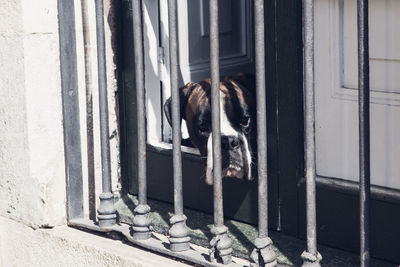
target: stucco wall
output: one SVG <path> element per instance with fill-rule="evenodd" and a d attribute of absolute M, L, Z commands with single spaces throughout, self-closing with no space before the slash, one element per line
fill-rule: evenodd
<path fill-rule="evenodd" d="M 59 54 L 57 12 L 56 1 L 37 1 L 21 0 L 19 1 L 1 1 L 0 6 L 1 13 L 0 34 L 0 119 L 2 126 L 0 138 L 0 214 L 9 216 L 26 224 L 34 226 L 53 225 L 65 223 L 65 190 L 62 115 L 59 64 Z"/>

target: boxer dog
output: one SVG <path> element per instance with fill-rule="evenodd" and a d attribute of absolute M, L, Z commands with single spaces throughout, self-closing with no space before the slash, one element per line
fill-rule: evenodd
<path fill-rule="evenodd" d="M 235 177 L 250 180 L 252 179 L 252 140 L 255 140 L 256 125 L 255 108 L 256 103 L 252 92 L 255 92 L 255 80 L 254 75 L 240 73 L 233 76 L 225 76 L 220 78 L 220 109 L 221 143 L 222 173 L 223 177 Z M 211 79 L 206 79 L 196 83 L 190 82 L 179 89 L 180 99 L 180 108 L 181 116 L 186 122 L 187 128 L 191 142 L 199 151 L 206 166 L 206 182 L 211 185 L 213 182 L 213 175 L 212 171 L 213 165 L 212 143 L 211 130 Z M 171 98 L 169 98 L 164 105 L 164 111 L 169 124 L 172 125 L 171 116 Z"/>

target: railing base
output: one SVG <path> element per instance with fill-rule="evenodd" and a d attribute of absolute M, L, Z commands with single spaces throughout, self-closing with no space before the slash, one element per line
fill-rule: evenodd
<path fill-rule="evenodd" d="M 101 233 L 108 233 L 112 232 L 121 234 L 129 243 L 163 254 L 174 257 L 203 266 L 210 267 L 226 267 L 218 262 L 209 262 L 204 255 L 207 253 L 207 249 L 191 243 L 189 250 L 178 252 L 171 251 L 165 244 L 168 244 L 168 238 L 161 234 L 153 233 L 151 234 L 155 236 L 145 240 L 135 240 L 132 236 L 132 230 L 129 225 L 123 224 L 116 224 L 111 227 L 101 228 L 92 221 L 83 219 L 77 219 L 68 221 L 68 225 L 83 230 L 93 231 Z M 235 267 L 248 266 L 248 261 L 243 259 L 232 257 L 233 261 L 228 267 Z"/>
<path fill-rule="evenodd" d="M 263 237 L 265 238 L 257 238 L 255 241 L 255 247 L 250 256 L 250 266 L 253 267 L 265 266 L 266 267 L 273 267 L 277 266 L 276 254 L 274 252 L 272 244 L 273 244 L 272 240 L 268 237 Z"/>
<path fill-rule="evenodd" d="M 189 244 L 190 238 L 191 237 L 187 237 L 187 238 L 179 240 L 174 240 L 173 238 L 169 238 L 170 243 L 170 247 L 171 251 L 178 252 L 180 252 L 188 250 L 190 247 L 190 242 Z"/>
<path fill-rule="evenodd" d="M 132 234 L 132 238 L 135 240 L 145 240 L 150 238 L 151 236 L 151 232 L 145 231 L 147 232 L 139 232 L 132 229 L 133 233 Z"/>
<path fill-rule="evenodd" d="M 320 262 L 322 259 L 321 253 L 317 252 L 317 256 L 314 255 L 306 251 L 305 251 L 301 254 L 301 259 L 302 257 L 303 261 L 302 267 L 319 267 L 321 266 Z"/>
<path fill-rule="evenodd" d="M 110 227 L 116 224 L 116 220 L 117 216 L 116 214 L 116 210 L 114 206 L 114 197 L 112 193 L 108 192 L 109 193 L 104 193 L 100 194 L 99 199 L 100 197 L 100 204 L 98 210 L 98 224 L 100 228 L 109 227 Z"/>
<path fill-rule="evenodd" d="M 151 230 L 150 228 L 151 220 L 149 216 L 150 212 L 150 207 L 146 204 L 139 204 L 134 210 L 135 215 L 133 220 L 132 233 L 132 238 L 136 240 L 142 240 L 149 239 L 151 236 Z"/>
<path fill-rule="evenodd" d="M 169 231 L 170 239 L 169 237 L 170 245 L 170 249 L 173 251 L 178 252 L 187 250 L 190 246 L 189 243 L 190 239 L 187 226 L 186 225 L 186 219 L 187 219 L 185 215 L 181 214 L 182 215 L 175 215 L 170 218 L 171 229 L 170 227 Z"/>
<path fill-rule="evenodd" d="M 232 248 L 231 246 L 232 242 L 228 236 L 227 233 L 227 227 L 223 225 L 221 226 L 217 226 L 219 227 L 214 226 L 211 231 L 214 235 L 214 236 L 210 242 L 210 247 L 211 247 L 209 251 L 210 259 L 211 262 L 221 262 L 224 264 L 228 264 L 232 262 Z"/>

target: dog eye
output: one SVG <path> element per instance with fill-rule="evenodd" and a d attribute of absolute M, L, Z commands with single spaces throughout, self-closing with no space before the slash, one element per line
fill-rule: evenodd
<path fill-rule="evenodd" d="M 250 121 L 250 117 L 246 117 L 248 116 L 244 117 L 243 117 L 242 121 L 240 123 L 241 126 L 245 128 L 249 127 Z"/>
<path fill-rule="evenodd" d="M 208 133 L 210 130 L 210 126 L 207 124 L 203 123 L 199 125 L 198 128 L 200 132 L 204 133 Z"/>

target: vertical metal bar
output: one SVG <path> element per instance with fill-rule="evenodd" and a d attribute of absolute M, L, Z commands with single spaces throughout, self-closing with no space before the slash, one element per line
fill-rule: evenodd
<path fill-rule="evenodd" d="M 67 202 L 67 212 L 68 220 L 83 218 L 83 194 L 82 163 L 80 129 L 77 69 L 76 47 L 75 24 L 75 17 L 74 4 L 66 0 L 58 0 L 59 35 L 60 49 L 61 77 L 63 114 L 64 138 L 64 144 L 66 168 Z"/>
<path fill-rule="evenodd" d="M 369 266 L 369 213 L 370 191 L 370 132 L 369 99 L 369 54 L 368 21 L 368 0 L 358 0 L 357 4 L 358 16 L 358 61 L 359 95 L 359 157 L 360 201 L 360 260 L 361 266 L 365 267 Z"/>
<path fill-rule="evenodd" d="M 216 227 L 222 226 L 224 222 L 223 217 L 222 183 L 222 174 L 221 151 L 220 113 L 220 92 L 219 85 L 220 81 L 219 66 L 219 44 L 218 21 L 218 0 L 210 0 L 210 50 L 211 72 L 211 100 L 212 122 L 212 137 L 213 159 L 214 201 L 214 223 Z"/>
<path fill-rule="evenodd" d="M 219 39 L 218 16 L 218 0 L 210 0 L 209 4 L 210 26 L 210 51 L 211 73 L 211 102 L 212 124 L 212 137 L 213 159 L 213 178 L 214 200 L 214 225 L 211 231 L 214 235 L 214 236 L 210 242 L 210 257 L 211 261 L 220 261 L 224 264 L 230 263 L 232 259 L 231 255 L 232 251 L 231 245 L 231 241 L 227 234 L 227 228 L 224 224 L 223 211 L 223 200 L 222 177 L 221 148 L 220 114 L 220 91 L 219 86 L 220 82 L 219 63 Z"/>
<path fill-rule="evenodd" d="M 255 247 L 250 256 L 251 262 L 251 266 L 276 266 L 277 264 L 275 252 L 273 250 L 272 241 L 268 236 L 268 194 L 267 159 L 267 132 L 266 109 L 265 72 L 265 54 L 264 31 L 264 0 L 254 0 L 255 32 L 255 58 L 256 80 L 257 115 L 257 135 L 258 157 L 258 237 L 255 241 Z"/>
<path fill-rule="evenodd" d="M 175 214 L 170 218 L 171 228 L 169 229 L 170 239 L 169 237 L 171 251 L 183 251 L 189 249 L 189 244 L 190 238 L 188 235 L 188 230 L 186 224 L 186 217 L 183 212 L 182 172 L 181 145 L 181 129 L 180 106 L 180 100 L 178 84 L 178 58 L 177 35 L 177 4 L 176 0 L 168 0 L 169 39 L 170 59 L 170 76 L 171 94 L 172 116 L 173 148 L 173 162 L 174 196 L 174 210 Z"/>
<path fill-rule="evenodd" d="M 150 208 L 147 204 L 147 187 L 146 164 L 146 127 L 145 116 L 146 112 L 145 107 L 144 78 L 143 44 L 142 27 L 141 2 L 140 0 L 133 0 L 132 3 L 133 29 L 135 63 L 135 83 L 136 87 L 137 111 L 138 161 L 138 191 L 139 205 L 134 209 L 135 215 L 132 228 L 133 230 L 133 238 L 138 240 L 141 239 L 148 239 L 151 235 L 150 228 L 149 228 L 151 221 L 149 216 Z"/>
<path fill-rule="evenodd" d="M 302 253 L 303 262 L 303 266 L 320 266 L 321 255 L 317 251 L 316 211 L 315 163 L 315 133 L 314 124 L 315 120 L 314 101 L 314 0 L 303 0 L 303 21 L 304 71 L 304 109 L 305 131 L 305 164 L 306 186 L 307 232 L 307 250 Z"/>
<path fill-rule="evenodd" d="M 96 12 L 96 26 L 97 48 L 98 72 L 99 96 L 100 122 L 101 153 L 102 169 L 102 194 L 100 194 L 100 204 L 98 210 L 99 227 L 108 227 L 114 225 L 116 222 L 116 210 L 114 206 L 114 198 L 111 189 L 111 177 L 110 158 L 109 135 L 108 112 L 107 91 L 106 68 L 105 43 L 104 30 L 104 15 L 103 0 L 95 0 Z"/>

